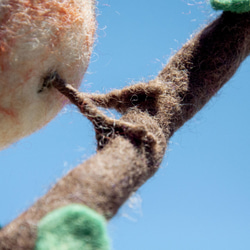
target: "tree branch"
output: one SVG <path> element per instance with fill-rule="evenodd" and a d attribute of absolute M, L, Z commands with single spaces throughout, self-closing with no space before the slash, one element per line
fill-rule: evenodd
<path fill-rule="evenodd" d="M 96 155 L 74 169 L 56 183 L 52 189 L 29 209 L 0 231 L 0 249 L 33 249 L 36 238 L 36 226 L 40 219 L 49 212 L 55 209 L 71 203 L 77 203 L 84 204 L 104 215 L 108 219 L 115 215 L 119 208 L 131 194 L 137 190 L 142 184 L 156 172 L 163 158 L 167 142 L 173 133 L 205 105 L 208 101 L 236 71 L 240 64 L 249 53 L 250 39 L 250 14 L 240 14 L 224 13 L 220 17 L 210 24 L 186 44 L 173 57 L 156 79 L 147 83 L 139 83 L 121 90 L 117 90 L 105 95 L 84 95 L 93 103 L 99 106 L 116 109 L 124 115 L 119 122 L 129 124 L 134 128 L 142 127 L 145 131 L 144 136 L 138 141 L 136 137 L 114 129 L 110 136 L 104 133 L 109 138 Z M 93 116 L 92 122 L 96 122 L 97 117 Z M 97 133 L 100 126 L 95 126 Z M 154 143 L 150 143 L 153 137 Z"/>

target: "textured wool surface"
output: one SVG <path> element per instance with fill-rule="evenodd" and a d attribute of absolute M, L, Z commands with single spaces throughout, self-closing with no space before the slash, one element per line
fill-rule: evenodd
<path fill-rule="evenodd" d="M 64 250 L 109 250 L 109 243 L 106 228 L 106 222 L 104 217 L 88 207 L 76 204 L 73 204 L 68 206 L 55 210 L 46 215 L 38 224 L 38 229 L 36 245 L 35 250 L 53 250 L 57 249 Z"/>
<path fill-rule="evenodd" d="M 250 10 L 250 1 L 248 0 L 210 0 L 210 2 L 212 6 L 215 10 L 220 10 L 233 12 L 240 13 L 249 12 Z"/>
<path fill-rule="evenodd" d="M 74 86 L 79 86 L 89 62 L 95 29 L 95 13 L 94 0 L 7 0 L 0 0 L 0 149 L 35 131 L 43 126 L 51 120 L 60 111 L 67 99 L 63 97 L 44 80 L 52 72 L 56 71 L 61 77 Z"/>
<path fill-rule="evenodd" d="M 107 144 L 92 157 L 72 170 L 57 182 L 53 188 L 25 212 L 0 231 L 0 249 L 9 250 L 33 250 L 36 237 L 36 225 L 48 213 L 58 208 L 74 203 L 84 204 L 105 216 L 108 220 L 115 215 L 120 207 L 128 198 L 134 192 L 150 178 L 158 170 L 166 148 L 166 143 L 176 130 L 197 113 L 218 91 L 233 75 L 245 58 L 250 54 L 250 13 L 238 14 L 225 11 L 223 14 L 194 36 L 171 58 L 169 62 L 155 79 L 147 83 L 139 83 L 120 90 L 116 90 L 104 95 L 90 95 L 82 94 L 82 99 L 79 93 L 73 98 L 74 92 L 69 88 L 67 96 L 71 96 L 71 101 L 78 99 L 80 110 L 89 114 L 94 126 L 100 126 L 100 131 L 110 139 Z M 144 137 L 137 140 L 137 138 L 117 131 L 115 120 L 112 127 L 106 122 L 102 115 L 93 116 L 94 109 L 87 107 L 90 99 L 99 106 L 110 108 L 115 108 L 123 114 L 119 122 L 131 123 L 131 128 L 144 127 L 146 138 L 150 133 L 155 139 L 155 143 L 148 144 Z"/>

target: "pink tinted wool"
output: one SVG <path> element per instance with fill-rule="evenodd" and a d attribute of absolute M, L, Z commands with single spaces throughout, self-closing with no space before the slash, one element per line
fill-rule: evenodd
<path fill-rule="evenodd" d="M 3 148 L 40 128 L 50 121 L 61 109 L 65 102 L 65 98 L 52 88 L 42 87 L 44 79 L 50 72 L 56 72 L 67 82 L 76 87 L 80 85 L 82 79 L 88 65 L 93 44 L 95 28 L 94 0 L 0 0 L 0 149 Z"/>

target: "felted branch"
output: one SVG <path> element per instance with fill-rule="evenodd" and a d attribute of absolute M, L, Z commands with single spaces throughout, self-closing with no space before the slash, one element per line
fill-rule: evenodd
<path fill-rule="evenodd" d="M 234 74 L 244 59 L 249 55 L 250 45 L 250 13 L 238 14 L 228 12 L 224 12 L 221 16 L 206 27 L 189 41 L 174 55 L 166 66 L 160 73 L 157 78 L 146 84 L 144 83 L 135 84 L 122 90 L 115 90 L 105 95 L 104 94 L 91 96 L 92 101 L 101 107 L 113 108 L 122 113 L 126 112 L 129 107 L 137 107 L 151 114 L 157 121 L 165 133 L 166 138 L 169 139 L 173 134 L 180 127 L 203 107 Z"/>
<path fill-rule="evenodd" d="M 166 143 L 173 133 L 206 104 L 208 100 L 212 97 L 235 72 L 241 63 L 249 53 L 250 41 L 250 14 L 240 14 L 224 13 L 204 29 L 177 52 L 156 79 L 147 83 L 139 83 L 121 90 L 117 90 L 105 95 L 94 95 L 77 96 L 76 100 L 76 104 L 83 100 L 92 105 L 91 103 L 108 108 L 115 108 L 124 115 L 119 122 L 129 124 L 134 128 L 139 127 L 144 129 L 145 133 L 143 138 L 130 137 L 128 133 L 115 132 L 108 135 L 108 140 L 97 154 L 71 171 L 64 177 L 58 181 L 52 189 L 29 209 L 0 231 L 0 250 L 34 249 L 36 237 L 36 227 L 39 220 L 49 212 L 57 208 L 73 203 L 84 204 L 104 215 L 108 219 L 114 216 L 120 207 L 132 193 L 136 191 L 141 185 L 157 171 L 165 152 Z M 113 130 L 100 113 L 102 119 L 102 124 Z M 152 135 L 155 143 L 148 143 L 147 135 Z M 73 100 L 78 93 L 73 90 Z M 93 115 L 92 123 L 97 121 Z M 99 125 L 95 127 L 98 134 Z"/>

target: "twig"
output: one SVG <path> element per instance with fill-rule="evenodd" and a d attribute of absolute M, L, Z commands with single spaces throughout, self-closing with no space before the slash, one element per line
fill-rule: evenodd
<path fill-rule="evenodd" d="M 187 43 L 170 61 L 156 79 L 146 84 L 142 83 L 112 92 L 106 95 L 96 95 L 86 96 L 94 103 L 103 107 L 115 108 L 124 114 L 120 122 L 144 128 L 145 133 L 142 137 L 152 134 L 155 139 L 153 144 L 147 143 L 148 139 L 135 144 L 129 135 L 124 136 L 120 131 L 110 138 L 103 148 L 94 156 L 71 171 L 64 177 L 44 196 L 40 199 L 29 209 L 0 231 L 0 250 L 21 249 L 26 250 L 33 249 L 36 238 L 36 226 L 40 219 L 49 212 L 55 209 L 71 203 L 79 203 L 84 204 L 98 211 L 108 219 L 115 215 L 119 208 L 130 195 L 134 192 L 149 178 L 156 172 L 164 155 L 167 140 L 172 136 L 174 132 L 204 106 L 207 102 L 235 72 L 241 63 L 249 54 L 250 40 L 250 14 L 240 14 L 224 13 Z M 92 119 L 92 112 L 97 113 L 96 107 L 92 107 L 84 96 L 80 109 L 86 113 L 88 118 Z M 75 102 L 80 100 L 74 92 L 71 101 Z M 102 123 L 106 126 L 112 126 L 105 117 Z M 99 124 L 94 127 L 98 129 Z M 85 101 L 89 103 L 84 105 Z"/>

